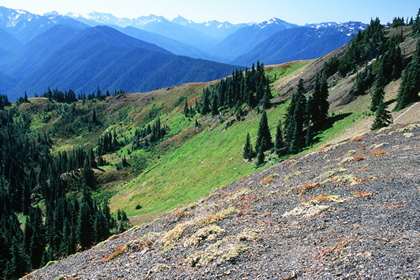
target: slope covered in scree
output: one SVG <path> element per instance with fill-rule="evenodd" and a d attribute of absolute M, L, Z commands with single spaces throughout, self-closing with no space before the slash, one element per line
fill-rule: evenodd
<path fill-rule="evenodd" d="M 403 126 L 398 125 L 331 145 L 324 146 L 308 154 L 294 157 L 263 171 L 242 178 L 228 185 L 223 186 L 193 203 L 177 209 L 149 223 L 134 228 L 123 234 L 115 236 L 87 251 L 75 255 L 32 273 L 26 278 L 55 279 L 61 277 L 67 279 L 209 279 L 335 279 L 363 278 L 388 279 L 397 277 L 412 278 L 418 277 L 420 236 L 419 212 L 420 186 L 420 141 L 420 124 L 415 123 Z"/>

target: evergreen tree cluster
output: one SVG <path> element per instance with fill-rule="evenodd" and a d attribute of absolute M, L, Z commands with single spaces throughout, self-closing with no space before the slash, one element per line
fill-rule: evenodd
<path fill-rule="evenodd" d="M 410 22 L 411 26 L 412 24 L 413 33 L 413 37 L 417 37 L 420 36 L 420 9 L 419 9 L 415 19 L 412 19 Z"/>
<path fill-rule="evenodd" d="M 302 79 L 299 81 L 297 91 L 293 94 L 291 102 L 287 110 L 285 124 L 285 140 L 288 145 L 288 152 L 292 154 L 300 152 L 305 147 L 311 145 L 315 132 L 321 129 L 328 117 L 329 104 L 328 101 L 328 85 L 325 77 L 320 78 L 317 74 L 314 87 L 313 94 L 307 98 Z"/>
<path fill-rule="evenodd" d="M 96 161 L 92 149 L 85 151 L 81 149 L 51 153 L 52 140 L 44 133 L 32 133 L 31 128 L 31 119 L 14 105 L 0 109 L 0 269 L 0 279 L 15 279 L 43 265 L 49 261 L 59 259 L 88 247 L 107 238 L 110 234 L 119 232 L 126 229 L 129 225 L 127 217 L 121 210 L 116 216 L 110 214 L 107 200 L 98 200 L 92 197 L 92 192 L 96 186 L 95 176 L 92 168 L 96 166 Z M 41 211 L 40 203 L 45 206 Z"/>
<path fill-rule="evenodd" d="M 379 45 L 383 42 L 384 38 L 384 34 L 383 27 L 380 22 L 381 21 L 377 18 L 374 20 L 372 19 L 369 25 L 364 32 L 359 31 L 359 32 L 352 40 L 352 42 L 348 50 L 342 58 L 340 58 L 337 64 L 337 69 L 341 76 L 345 77 L 348 73 L 353 72 L 361 65 L 365 62 L 370 60 L 374 58 L 378 55 L 379 51 Z"/>
<path fill-rule="evenodd" d="M 247 134 L 243 153 L 243 159 L 250 160 L 256 156 L 257 158 L 256 164 L 259 165 L 264 162 L 264 152 L 273 148 L 275 152 L 279 157 L 286 154 L 294 154 L 300 152 L 303 148 L 312 144 L 313 138 L 317 131 L 321 130 L 328 117 L 329 104 L 328 101 L 328 86 L 325 77 L 321 78 L 317 75 L 312 95 L 307 98 L 303 83 L 303 79 L 299 80 L 297 91 L 293 94 L 291 102 L 287 108 L 285 125 L 283 130 L 281 122 L 277 125 L 275 139 L 273 143 L 268 125 L 267 114 L 263 111 L 258 128 L 255 150 L 252 146 L 249 134 Z"/>
<path fill-rule="evenodd" d="M 183 113 L 185 117 L 190 118 L 194 117 L 196 114 L 196 109 L 192 107 L 188 107 L 188 103 L 186 98 L 185 100 L 184 109 L 183 108 Z"/>
<path fill-rule="evenodd" d="M 118 138 L 116 133 L 114 129 L 113 131 L 106 131 L 98 140 L 97 153 L 98 157 L 115 151 L 119 149 L 120 145 L 120 144 L 117 138 Z"/>
<path fill-rule="evenodd" d="M 132 149 L 134 150 L 147 148 L 156 143 L 162 140 L 167 134 L 170 130 L 169 126 L 166 125 L 162 126 L 160 118 L 158 117 L 152 127 L 149 123 L 145 128 L 141 129 L 136 129 L 132 141 Z"/>
<path fill-rule="evenodd" d="M 355 85 L 353 91 L 353 95 L 362 95 L 370 91 L 372 99 L 371 100 L 370 110 L 375 113 L 375 121 L 371 128 L 376 129 L 389 125 L 392 121 L 392 117 L 384 100 L 385 88 L 391 81 L 399 79 L 404 73 L 397 100 L 396 111 L 401 109 L 418 100 L 418 96 L 420 89 L 419 82 L 420 78 L 418 46 L 411 62 L 404 70 L 404 66 L 400 45 L 404 40 L 403 33 L 398 34 L 390 37 L 385 37 L 384 28 L 380 23 L 379 19 L 372 20 L 369 26 L 364 32 L 360 32 L 354 37 L 348 50 L 341 58 L 331 57 L 324 66 L 323 72 L 325 76 L 329 77 L 338 71 L 343 76 L 355 71 L 365 63 L 366 67 L 358 72 Z M 396 27 L 406 25 L 412 25 L 413 35 L 415 38 L 419 32 L 420 20 L 420 9 L 416 18 L 406 22 L 405 23 L 404 18 L 395 17 L 390 27 Z M 376 62 L 371 66 L 367 66 L 367 62 L 374 58 L 376 58 Z"/>
<path fill-rule="evenodd" d="M 394 28 L 401 26 L 405 26 L 406 25 L 404 17 L 394 17 L 392 23 L 391 22 L 391 27 Z"/>
<path fill-rule="evenodd" d="M 76 102 L 79 100 L 85 101 L 86 100 L 103 100 L 111 95 L 109 91 L 110 90 L 106 90 L 105 95 L 100 89 L 98 85 L 96 93 L 94 92 L 86 94 L 87 93 L 82 93 L 77 95 L 72 89 L 63 92 L 63 91 L 57 89 L 51 90 L 50 88 L 44 93 L 41 96 L 49 99 L 56 102 L 61 103 L 68 103 L 68 104 Z M 124 90 L 114 90 L 113 96 L 125 93 Z"/>
<path fill-rule="evenodd" d="M 7 95 L 3 94 L 0 94 L 0 110 L 4 109 L 6 106 L 10 106 L 10 103 L 8 99 Z"/>
<path fill-rule="evenodd" d="M 264 65 L 257 62 L 256 67 L 253 64 L 251 69 L 245 71 L 237 70 L 232 73 L 232 75 L 222 80 L 217 84 L 210 86 L 203 90 L 201 102 L 197 104 L 198 111 L 203 115 L 209 114 L 216 115 L 222 110 L 234 108 L 238 108 L 245 104 L 252 108 L 260 106 L 264 109 L 270 108 L 270 100 L 272 97 L 271 90 L 269 84 L 269 80 L 265 74 Z"/>
<path fill-rule="evenodd" d="M 397 104 L 395 108 L 396 111 L 400 110 L 406 107 L 412 103 L 419 100 L 420 84 L 420 40 L 417 43 L 416 49 L 411 62 L 406 68 L 405 72 L 403 76 L 397 99 Z"/>
<path fill-rule="evenodd" d="M 49 87 L 47 91 L 41 96 L 52 100 L 53 100 L 60 103 L 70 103 L 77 102 L 78 100 L 74 91 L 70 89 L 71 90 L 63 92 L 56 89 L 55 89 L 52 91 Z"/>
<path fill-rule="evenodd" d="M 91 109 L 84 107 L 74 103 L 69 104 L 56 102 L 58 103 L 48 103 L 43 109 L 31 108 L 32 111 L 41 110 L 43 111 L 36 113 L 42 113 L 41 121 L 44 123 L 52 123 L 51 134 L 55 136 L 69 136 L 93 131 L 99 128 L 101 123 L 99 119 L 100 119 L 95 108 Z M 103 104 L 99 104 L 95 107 L 99 108 Z M 53 122 L 50 120 L 56 120 Z"/>

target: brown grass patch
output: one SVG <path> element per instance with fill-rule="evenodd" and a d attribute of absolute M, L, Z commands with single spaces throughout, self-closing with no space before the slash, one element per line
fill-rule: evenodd
<path fill-rule="evenodd" d="M 379 150 L 379 149 L 377 150 L 373 150 L 369 153 L 372 155 L 373 155 L 377 156 L 384 155 L 387 153 L 383 150 Z"/>
<path fill-rule="evenodd" d="M 318 187 L 323 186 L 319 183 L 315 183 L 312 182 L 308 183 L 304 183 L 299 186 L 295 188 L 295 190 L 298 195 L 302 195 L 306 193 L 310 190 L 316 187 Z"/>
<path fill-rule="evenodd" d="M 357 136 L 353 138 L 352 141 L 354 142 L 358 142 L 362 140 L 364 138 L 361 136 Z"/>
<path fill-rule="evenodd" d="M 373 196 L 373 193 L 365 191 L 360 191 L 356 193 L 355 192 L 354 197 L 359 198 L 367 197 L 372 196 Z"/>
<path fill-rule="evenodd" d="M 274 181 L 274 178 L 265 178 L 265 180 L 264 178 L 262 182 L 265 184 L 268 184 Z"/>
<path fill-rule="evenodd" d="M 383 206 L 384 210 L 385 209 L 392 210 L 390 209 L 405 207 L 407 205 L 404 201 L 402 204 L 398 204 L 394 205 L 391 204 Z"/>
<path fill-rule="evenodd" d="M 353 158 L 354 161 L 359 161 L 367 159 L 365 158 L 367 157 L 363 154 L 355 156 Z"/>
<path fill-rule="evenodd" d="M 297 165 L 299 162 L 295 162 L 291 164 L 288 166 L 291 168 Z"/>

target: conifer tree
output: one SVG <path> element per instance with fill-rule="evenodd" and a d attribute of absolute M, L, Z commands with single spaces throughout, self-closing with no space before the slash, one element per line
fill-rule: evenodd
<path fill-rule="evenodd" d="M 257 167 L 263 163 L 264 163 L 265 160 L 265 156 L 263 151 L 261 149 L 260 152 L 259 150 L 257 154 L 256 167 Z"/>
<path fill-rule="evenodd" d="M 257 135 L 256 146 L 256 151 L 258 152 L 261 150 L 263 152 L 270 149 L 273 145 L 271 138 L 271 134 L 268 125 L 268 121 L 267 116 L 265 111 L 263 111 L 262 114 L 259 124 Z"/>
<path fill-rule="evenodd" d="M 383 127 L 389 126 L 392 122 L 392 117 L 391 113 L 387 110 L 387 105 L 381 100 L 379 105 L 376 111 L 375 118 L 375 119 L 371 127 L 371 130 L 377 130 Z"/>
<path fill-rule="evenodd" d="M 384 88 L 384 77 L 383 75 L 379 73 L 378 76 L 376 84 L 376 87 L 372 94 L 371 98 L 371 102 L 370 109 L 372 112 L 376 112 L 380 105 L 380 104 L 384 102 L 384 93 L 385 95 Z"/>
<path fill-rule="evenodd" d="M 328 85 L 327 80 L 325 76 L 323 76 L 321 80 L 320 89 L 320 95 L 317 101 L 317 103 L 319 110 L 318 120 L 314 123 L 318 126 L 317 128 L 323 124 L 328 118 L 328 114 L 329 108 L 330 105 L 328 100 L 329 96 Z"/>
<path fill-rule="evenodd" d="M 398 111 L 406 107 L 410 104 L 414 102 L 418 101 L 419 97 L 420 87 L 420 41 L 418 41 L 417 44 L 415 53 L 414 53 L 412 61 L 408 67 L 407 67 L 403 76 L 402 82 L 400 86 L 397 98 L 397 104 L 393 110 Z"/>
<path fill-rule="evenodd" d="M 185 103 L 183 111 L 184 116 L 187 117 L 189 116 L 189 110 L 187 100 L 185 100 Z"/>
<path fill-rule="evenodd" d="M 305 143 L 304 138 L 304 127 L 307 123 L 307 113 L 306 115 L 307 107 L 307 101 L 305 95 L 305 91 L 303 85 L 303 80 L 301 79 L 298 84 L 298 88 L 297 92 L 293 94 L 292 100 L 287 110 L 286 119 L 286 140 L 289 145 L 289 153 L 295 153 L 299 152 Z"/>
<path fill-rule="evenodd" d="M 250 137 L 249 133 L 247 133 L 246 137 L 245 146 L 244 144 L 243 158 L 249 161 L 250 160 L 254 157 L 253 152 L 254 154 L 252 147 L 250 139 Z"/>
<path fill-rule="evenodd" d="M 283 138 L 282 125 L 281 121 L 279 121 L 279 123 L 276 128 L 275 144 L 275 149 L 276 153 L 279 157 L 285 154 L 284 153 L 284 152 L 286 144 L 285 143 Z"/>
<path fill-rule="evenodd" d="M 415 37 L 419 36 L 420 32 L 420 9 L 419 9 L 416 17 L 413 21 L 412 19 L 412 23 L 413 35 L 411 36 Z"/>

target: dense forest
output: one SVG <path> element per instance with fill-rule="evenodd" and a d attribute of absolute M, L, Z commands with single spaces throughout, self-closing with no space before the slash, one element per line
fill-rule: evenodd
<path fill-rule="evenodd" d="M 49 262 L 90 247 L 114 234 L 124 231 L 130 226 L 125 212 L 121 211 L 111 215 L 107 199 L 95 199 L 96 183 L 93 168 L 97 167 L 96 158 L 92 149 L 86 151 L 80 148 L 52 153 L 51 149 L 54 144 L 50 137 L 44 133 L 36 133 L 30 130 L 31 118 L 18 110 L 19 102 L 26 102 L 24 98 L 12 106 L 3 94 L 0 99 L 0 144 L 1 148 L 0 165 L 0 208 L 0 247 L 10 249 L 0 251 L 0 278 L 13 279 L 18 277 Z"/>

